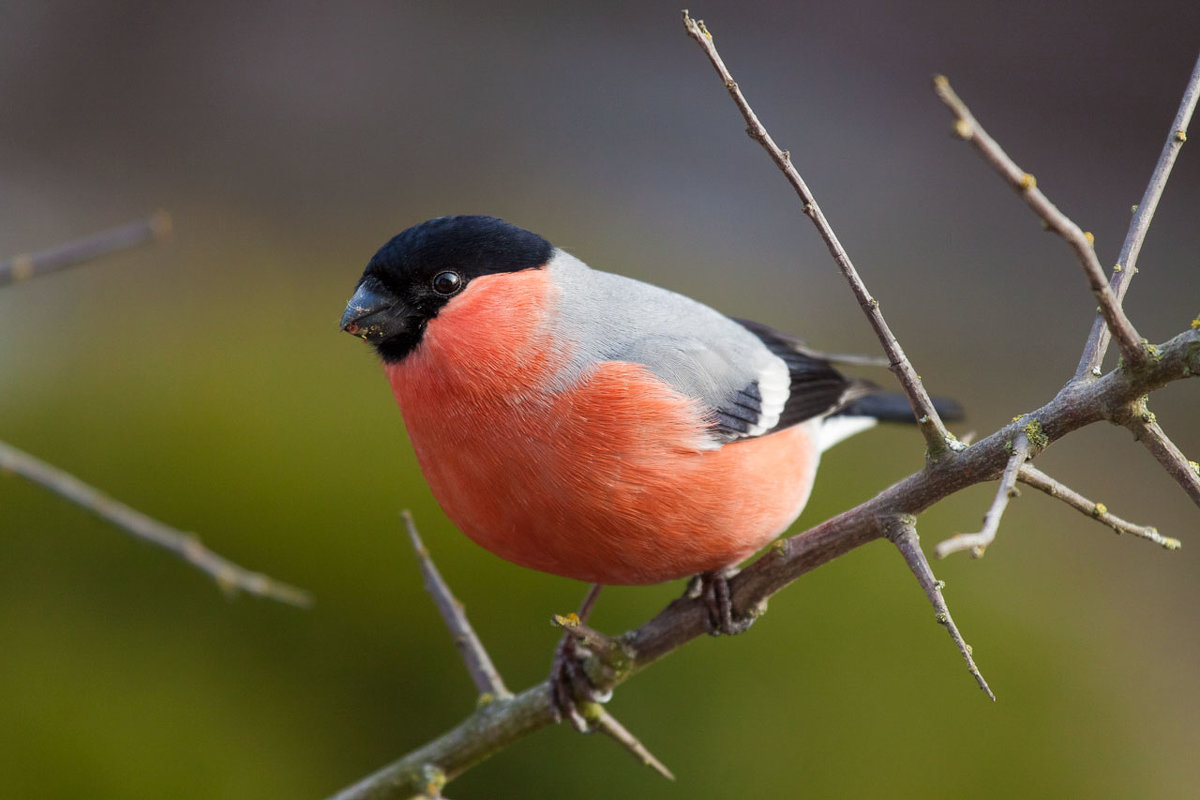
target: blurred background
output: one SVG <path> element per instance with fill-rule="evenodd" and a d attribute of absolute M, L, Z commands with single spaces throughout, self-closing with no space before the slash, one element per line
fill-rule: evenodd
<path fill-rule="evenodd" d="M 441 516 L 418 472 L 388 387 L 369 348 L 338 332 L 336 322 L 367 258 L 392 234 L 429 216 L 494 213 L 536 231 L 594 265 L 680 290 L 735 315 L 758 319 L 833 351 L 877 353 L 878 345 L 789 187 L 754 143 L 699 48 L 684 35 L 677 2 L 216 2 L 3 2 L 0 14 L 0 254 L 33 251 L 167 208 L 175 216 L 175 240 L 0 291 L 0 436 L 204 541 L 232 560 L 311 590 L 317 605 L 307 612 L 243 596 L 228 601 L 199 573 L 11 475 L 0 482 L 0 793 L 13 798 L 323 798 L 454 725 L 474 707 L 473 689 L 421 583 L 396 513 L 411 507 L 437 560 L 513 688 L 544 679 L 557 636 L 548 617 L 575 608 L 585 587 L 506 564 L 468 542 Z M 1200 513 L 1125 430 L 1098 425 L 1055 445 L 1037 463 L 1115 513 L 1184 540 L 1177 554 L 1113 533 L 1029 489 L 1008 511 L 998 541 L 981 562 L 960 556 L 935 565 L 954 613 L 999 701 L 981 695 L 901 560 L 887 544 L 872 544 L 803 578 L 745 637 L 695 642 L 620 689 L 610 707 L 680 778 L 668 784 L 601 737 L 581 738 L 561 726 L 526 739 L 449 786 L 450 797 L 747 797 L 792 790 L 810 797 L 1192 797 L 1198 782 Z M 930 92 L 930 75 L 944 71 L 981 120 L 1059 206 L 1095 235 L 1102 262 L 1110 265 L 1155 161 L 1200 45 L 1200 3 L 731 3 L 695 5 L 752 103 L 803 173 L 932 392 L 960 398 L 971 414 L 957 432 L 987 432 L 1046 401 L 1072 373 L 1095 309 L 1073 256 L 950 130 L 950 116 Z M 1163 341 L 1198 315 L 1200 154 L 1187 145 L 1155 219 L 1127 305 L 1144 336 Z M 829 455 L 798 531 L 858 502 L 919 467 L 922 442 L 911 429 L 864 434 Z M 683 586 L 609 590 L 593 622 L 614 633 L 644 622 Z M 978 528 L 994 488 L 987 484 L 942 503 L 919 521 L 925 544 Z M 1200 455 L 1197 384 L 1160 392 L 1151 405 L 1185 453 Z"/>

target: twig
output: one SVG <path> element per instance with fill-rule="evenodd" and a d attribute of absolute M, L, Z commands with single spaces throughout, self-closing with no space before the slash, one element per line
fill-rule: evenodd
<path fill-rule="evenodd" d="M 1038 189 L 1035 177 L 1021 169 L 990 136 L 973 116 L 966 105 L 955 93 L 946 77 L 939 75 L 934 78 L 934 88 L 937 95 L 958 118 L 954 127 L 957 135 L 972 144 L 985 159 L 1024 199 L 1050 229 L 1056 232 L 1071 246 L 1083 268 L 1106 325 L 1113 333 L 1127 365 L 1140 366 L 1149 357 L 1140 336 L 1124 312 L 1116 296 L 1110 287 L 1095 252 L 1091 234 L 1085 233 Z"/>
<path fill-rule="evenodd" d="M 490 700 L 507 699 L 512 697 L 486 650 L 467 619 L 462 606 L 442 578 L 420 537 L 410 511 L 406 509 L 401 513 L 425 581 L 425 587 L 432 597 L 464 661 L 478 692 Z"/>
<path fill-rule="evenodd" d="M 701 20 L 694 20 L 684 9 L 683 20 L 688 33 L 703 49 L 748 124 L 747 133 L 760 144 L 787 178 L 802 201 L 804 213 L 811 219 L 832 256 L 845 277 L 889 358 L 890 367 L 897 377 L 910 402 L 925 440 L 929 459 L 935 462 L 960 446 L 945 427 L 919 377 L 881 313 L 878 301 L 872 297 L 808 187 L 792 163 L 790 153 L 779 148 L 753 111 L 717 51 L 711 34 Z"/>
<path fill-rule="evenodd" d="M 1198 58 L 1148 185 L 1133 217 L 1118 260 L 1118 266 L 1109 284 L 1120 304 L 1123 300 L 1130 282 L 1137 271 L 1137 261 L 1141 247 L 1176 158 L 1187 137 L 1187 129 L 1200 95 L 1200 58 Z M 1099 316 L 1094 322 L 1074 377 L 1076 381 L 1097 373 L 1103 361 L 1111 335 L 1103 319 Z"/>
<path fill-rule="evenodd" d="M 1144 396 L 1133 404 L 1134 412 L 1122 422 L 1150 452 L 1164 469 L 1181 487 L 1194 503 L 1200 506 L 1200 465 L 1188 459 L 1167 436 L 1157 422 L 1154 413 L 1147 410 Z"/>
<path fill-rule="evenodd" d="M 934 607 L 936 621 L 946 628 L 979 686 L 995 702 L 995 696 L 973 660 L 972 648 L 966 643 L 954 622 L 942 593 L 944 583 L 935 579 L 928 561 L 921 548 L 915 525 L 915 518 L 911 516 L 897 516 L 887 523 L 887 536 L 898 549 Z"/>
<path fill-rule="evenodd" d="M 231 594 L 241 591 L 300 607 L 309 607 L 312 601 L 307 592 L 259 573 L 250 571 L 218 555 L 204 546 L 194 534 L 181 532 L 118 501 L 73 476 L 6 443 L 0 441 L 0 472 L 10 471 L 84 508 L 138 538 L 168 550 L 213 578 L 222 590 Z"/>
<path fill-rule="evenodd" d="M 167 237 L 171 230 L 171 219 L 167 212 L 161 211 L 143 220 L 107 230 L 66 244 L 29 254 L 22 254 L 0 264 L 0 287 L 59 271 L 117 251 L 161 240 Z"/>
<path fill-rule="evenodd" d="M 992 504 L 985 515 L 983 527 L 979 532 L 971 534 L 958 534 L 939 543 L 935 548 L 935 553 L 941 559 L 952 553 L 969 549 L 974 557 L 982 557 L 988 546 L 994 541 L 1001 519 L 1011 497 L 1015 496 L 1017 492 L 1015 486 L 1020 469 L 1030 457 L 1030 435 L 1023 430 L 1012 439 L 1011 453 Z"/>
<path fill-rule="evenodd" d="M 1022 466 L 1018 475 L 1018 480 L 1064 502 L 1089 517 L 1109 527 L 1118 534 L 1124 533 L 1153 542 L 1168 550 L 1178 550 L 1181 546 L 1180 540 L 1162 536 L 1154 527 L 1137 525 L 1111 514 L 1103 503 L 1093 502 L 1030 464 L 1029 462 Z"/>

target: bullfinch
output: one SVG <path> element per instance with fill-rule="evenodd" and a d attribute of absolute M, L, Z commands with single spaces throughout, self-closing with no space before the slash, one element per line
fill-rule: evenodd
<path fill-rule="evenodd" d="M 822 451 L 879 420 L 913 421 L 906 399 L 838 372 L 829 361 L 768 326 L 729 317 L 681 294 L 593 268 L 530 231 L 488 216 L 450 216 L 419 223 L 391 239 L 370 259 L 340 322 L 342 329 L 372 344 L 381 359 L 421 468 L 442 510 L 470 538 L 502 558 L 529 568 L 602 585 L 651 584 L 689 576 L 723 574 L 788 529 L 806 504 Z M 952 418 L 958 409 L 945 402 L 941 408 Z"/>

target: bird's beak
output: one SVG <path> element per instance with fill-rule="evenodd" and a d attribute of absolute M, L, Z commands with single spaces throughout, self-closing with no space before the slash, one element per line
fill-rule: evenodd
<path fill-rule="evenodd" d="M 380 341 L 389 330 L 395 327 L 394 305 L 398 302 L 393 298 L 370 287 L 367 283 L 360 284 L 348 303 L 340 323 L 340 329 L 371 343 Z"/>

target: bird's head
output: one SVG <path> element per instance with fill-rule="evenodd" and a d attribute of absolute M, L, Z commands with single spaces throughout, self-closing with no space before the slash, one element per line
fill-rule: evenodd
<path fill-rule="evenodd" d="M 472 280 L 484 275 L 540 268 L 550 259 L 553 249 L 549 242 L 537 235 L 495 217 L 481 216 L 451 216 L 430 220 L 407 229 L 390 240 L 371 258 L 341 319 L 341 329 L 372 344 L 386 363 L 399 362 L 417 347 L 429 322 L 453 299 L 467 290 Z"/>

